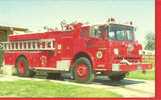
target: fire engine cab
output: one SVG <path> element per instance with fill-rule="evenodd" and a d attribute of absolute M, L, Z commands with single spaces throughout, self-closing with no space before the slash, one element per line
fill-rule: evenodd
<path fill-rule="evenodd" d="M 16 67 L 17 75 L 25 77 L 30 77 L 34 76 L 36 71 L 46 71 L 50 75 L 54 77 L 59 77 L 62 73 L 69 72 L 73 78 L 76 82 L 89 82 L 93 81 L 98 74 L 107 75 L 111 80 L 116 81 L 122 80 L 128 72 L 139 70 L 145 71 L 152 68 L 151 64 L 142 63 L 142 56 L 141 51 L 143 46 L 137 42 L 135 38 L 135 28 L 132 24 L 126 25 L 128 24 L 119 24 L 114 21 L 114 19 L 109 19 L 107 23 L 99 25 L 87 25 L 80 23 L 76 23 L 68 24 L 64 25 L 63 30 L 48 31 L 43 33 L 34 33 L 24 34 L 10 35 L 7 42 L 1 42 L 1 49 L 5 50 L 4 57 L 4 65 L 10 65 Z"/>

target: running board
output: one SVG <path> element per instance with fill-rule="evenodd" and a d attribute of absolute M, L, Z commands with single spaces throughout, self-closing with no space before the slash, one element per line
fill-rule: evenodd
<path fill-rule="evenodd" d="M 59 70 L 55 68 L 51 68 L 43 67 L 36 67 L 31 70 L 36 71 L 43 71 L 56 72 L 68 72 L 64 70 Z"/>
<path fill-rule="evenodd" d="M 53 71 L 57 69 L 56 68 L 52 68 L 42 67 L 36 67 L 32 69 L 35 70 L 49 70 Z"/>
<path fill-rule="evenodd" d="M 55 69 L 57 68 L 52 68 L 40 67 L 36 67 L 32 69 L 31 70 L 35 72 L 39 75 L 48 75 L 48 73 L 64 73 L 68 71 L 60 70 Z"/>

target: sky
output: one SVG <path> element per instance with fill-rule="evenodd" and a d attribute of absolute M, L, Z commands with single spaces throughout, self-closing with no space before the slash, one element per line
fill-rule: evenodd
<path fill-rule="evenodd" d="M 151 32 L 155 33 L 155 4 L 154 0 L 0 0 L 0 25 L 11 26 L 24 27 L 28 28 L 32 30 L 38 30 L 44 26 L 54 27 L 59 26 L 60 26 L 60 21 L 64 20 L 68 23 L 76 21 L 87 22 L 91 24 L 105 23 L 109 17 L 111 17 L 115 18 L 118 23 L 125 23 L 131 21 L 133 21 L 134 25 L 135 25 L 137 30 L 136 33 L 136 38 L 139 42 L 143 42 L 145 34 Z"/>

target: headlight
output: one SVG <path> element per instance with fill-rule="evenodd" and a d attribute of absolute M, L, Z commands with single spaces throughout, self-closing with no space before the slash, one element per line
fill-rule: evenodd
<path fill-rule="evenodd" d="M 143 53 L 143 51 L 141 50 L 139 50 L 139 55 L 142 55 Z"/>
<path fill-rule="evenodd" d="M 96 56 L 97 59 L 101 59 L 103 56 L 103 55 L 102 51 L 97 51 Z"/>
<path fill-rule="evenodd" d="M 119 50 L 115 48 L 114 50 L 114 54 L 117 55 L 119 54 Z"/>

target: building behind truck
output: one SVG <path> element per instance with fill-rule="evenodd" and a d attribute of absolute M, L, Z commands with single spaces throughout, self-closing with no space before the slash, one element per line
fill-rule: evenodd
<path fill-rule="evenodd" d="M 24 32 L 28 30 L 29 29 L 15 27 L 4 26 L 0 26 L 0 42 L 6 42 L 8 40 L 8 36 L 12 34 L 14 34 L 15 31 L 19 31 Z M 2 55 L 3 57 L 3 52 L 4 51 L 0 50 L 0 66 L 2 66 L 3 59 Z"/>

